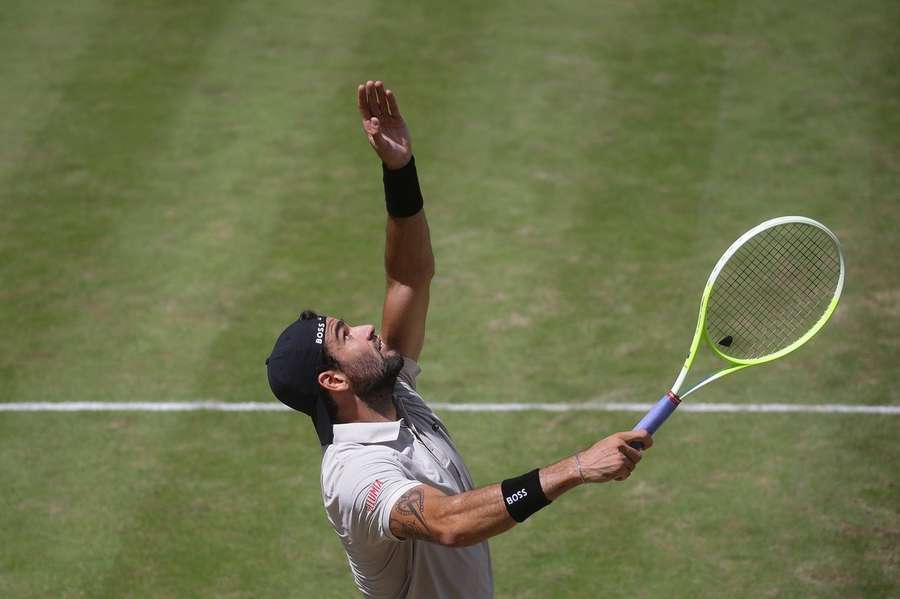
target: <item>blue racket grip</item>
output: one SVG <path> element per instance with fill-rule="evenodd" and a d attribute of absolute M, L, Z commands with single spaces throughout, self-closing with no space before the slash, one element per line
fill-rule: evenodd
<path fill-rule="evenodd" d="M 656 431 L 674 411 L 679 405 L 681 400 L 675 393 L 670 390 L 655 404 L 632 430 L 638 430 L 642 429 L 647 430 L 652 436 Z M 636 449 L 643 449 L 643 444 L 636 441 L 629 444 Z"/>

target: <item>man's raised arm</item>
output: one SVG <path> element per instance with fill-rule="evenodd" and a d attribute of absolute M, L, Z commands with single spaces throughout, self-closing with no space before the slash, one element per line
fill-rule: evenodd
<path fill-rule="evenodd" d="M 385 88 L 381 81 L 369 81 L 364 85 L 359 85 L 357 94 L 358 106 L 369 141 L 382 161 L 386 203 L 388 212 L 385 253 L 386 290 L 381 335 L 387 346 L 417 361 L 423 345 L 430 284 L 434 271 L 434 259 L 413 158 L 409 131 L 399 111 L 394 94 Z"/>

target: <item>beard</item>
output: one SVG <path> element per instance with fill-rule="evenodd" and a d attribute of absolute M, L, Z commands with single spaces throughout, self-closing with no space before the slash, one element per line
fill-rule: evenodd
<path fill-rule="evenodd" d="M 351 364 L 342 365 L 342 369 L 348 378 L 352 390 L 361 400 L 374 410 L 380 413 L 389 406 L 393 398 L 393 389 L 397 378 L 403 366 L 403 357 L 394 350 L 385 355 L 370 355 Z"/>

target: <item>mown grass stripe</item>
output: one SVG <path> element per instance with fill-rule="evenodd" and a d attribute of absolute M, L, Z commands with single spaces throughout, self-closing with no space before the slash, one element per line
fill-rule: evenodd
<path fill-rule="evenodd" d="M 72 412 L 95 411 L 107 412 L 124 411 L 151 412 L 207 411 L 238 412 L 268 412 L 291 411 L 287 407 L 275 402 L 242 402 L 190 401 L 186 402 L 24 402 L 0 404 L 0 411 L 13 412 Z M 831 404 L 800 405 L 771 403 L 760 404 L 706 403 L 681 404 L 678 411 L 701 413 L 835 413 L 858 414 L 900 414 L 900 406 Z M 649 403 L 594 402 L 588 401 L 564 403 L 446 403 L 434 402 L 430 404 L 434 409 L 453 412 L 514 412 L 529 411 L 552 412 L 591 411 L 618 412 L 644 412 L 653 405 Z"/>

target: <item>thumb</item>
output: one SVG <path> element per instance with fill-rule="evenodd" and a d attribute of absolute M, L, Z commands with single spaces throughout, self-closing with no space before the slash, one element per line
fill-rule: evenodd
<path fill-rule="evenodd" d="M 649 432 L 643 429 L 630 431 L 619 433 L 620 438 L 627 443 L 631 444 L 631 442 L 635 441 L 639 442 L 643 445 L 643 449 L 648 449 L 653 445 L 652 437 Z"/>
<path fill-rule="evenodd" d="M 381 131 L 380 122 L 377 117 L 373 117 L 367 122 L 366 127 L 367 131 L 375 140 L 380 141 L 382 136 Z"/>

